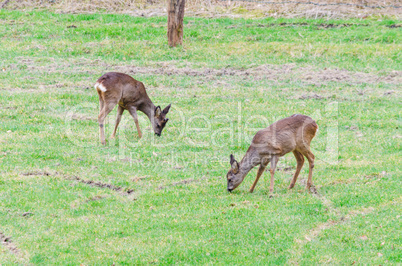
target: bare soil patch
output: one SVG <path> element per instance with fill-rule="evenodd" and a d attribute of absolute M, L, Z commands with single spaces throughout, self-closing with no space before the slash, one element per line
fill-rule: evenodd
<path fill-rule="evenodd" d="M 31 212 L 25 212 L 21 215 L 24 217 L 30 217 L 34 214 Z"/>
<path fill-rule="evenodd" d="M 21 175 L 28 176 L 61 176 L 66 179 L 69 180 L 74 180 L 84 184 L 86 184 L 94 187 L 105 188 L 115 191 L 122 192 L 123 195 L 129 195 L 134 192 L 134 189 L 126 188 L 121 187 L 99 181 L 87 180 L 80 178 L 82 177 L 74 176 L 70 176 L 62 175 L 57 172 L 53 173 L 53 174 L 46 171 L 42 171 L 38 170 L 40 171 L 34 171 L 21 173 Z"/>
<path fill-rule="evenodd" d="M 395 91 L 393 90 L 389 91 L 388 91 L 383 94 L 383 96 L 385 96 L 390 95 L 395 93 Z"/>
<path fill-rule="evenodd" d="M 257 80 L 264 79 L 276 81 L 281 80 L 301 80 L 306 83 L 320 86 L 329 82 L 341 82 L 353 84 L 358 84 L 367 83 L 372 84 L 377 83 L 398 84 L 402 83 L 402 71 L 395 71 L 385 76 L 380 76 L 370 73 L 354 72 L 338 69 L 330 69 L 314 70 L 313 67 L 298 67 L 294 64 L 274 65 L 263 65 L 247 69 L 225 68 L 220 69 L 206 68 L 197 69 L 186 67 L 182 68 L 178 68 L 172 64 L 168 63 L 159 63 L 159 67 L 116 66 L 109 66 L 116 71 L 132 74 L 176 75 L 182 75 L 198 77 L 205 77 L 238 76 L 250 78 Z"/>
<path fill-rule="evenodd" d="M 83 71 L 94 75 L 109 71 L 121 72 L 133 75 L 139 74 L 150 75 L 176 75 L 196 77 L 202 80 L 218 79 L 221 77 L 239 77 L 245 79 L 279 81 L 301 81 L 307 84 L 318 86 L 324 85 L 329 82 L 333 82 L 353 84 L 376 84 L 381 83 L 398 85 L 402 83 L 402 71 L 392 71 L 385 75 L 378 75 L 374 73 L 354 72 L 343 69 L 332 68 L 317 69 L 312 66 L 299 67 L 295 64 L 290 64 L 276 65 L 266 64 L 249 68 L 240 68 L 227 67 L 219 69 L 211 68 L 193 68 L 190 63 L 183 67 L 177 67 L 175 62 L 161 62 L 155 63 L 150 66 L 120 65 L 109 64 L 101 60 L 92 60 L 80 59 L 79 62 L 51 62 L 45 65 L 39 65 L 31 59 L 19 58 L 19 62 L 9 67 L 9 71 L 17 70 L 19 65 L 24 64 L 29 61 L 27 71 L 38 74 L 38 72 L 42 74 L 55 73 L 70 75 L 73 73 L 79 73 Z M 85 80 L 85 84 L 89 83 Z"/>
<path fill-rule="evenodd" d="M 339 28 L 343 28 L 346 27 L 357 26 L 361 27 L 368 26 L 368 24 L 355 24 L 345 23 L 339 24 L 327 23 L 329 24 L 322 23 L 318 24 L 298 23 L 288 23 L 285 22 L 277 24 L 273 23 L 265 24 L 258 24 L 257 27 L 275 27 L 279 26 L 288 27 L 309 26 L 313 26 L 311 27 L 318 29 Z M 256 25 L 248 25 L 245 27 L 253 27 Z M 233 28 L 233 26 L 229 26 L 226 28 Z"/>
<path fill-rule="evenodd" d="M 26 176 L 51 176 L 52 174 L 48 172 L 44 171 L 33 171 L 31 172 L 27 172 L 21 173 L 21 175 Z"/>
<path fill-rule="evenodd" d="M 141 176 L 139 177 L 135 177 L 131 179 L 129 179 L 133 182 L 137 182 L 144 179 L 148 178 L 148 176 Z"/>
<path fill-rule="evenodd" d="M 233 18 L 240 17 L 280 17 L 339 18 L 353 17 L 364 18 L 372 15 L 379 16 L 384 15 L 400 17 L 400 9 L 389 7 L 390 6 L 400 6 L 400 1 L 396 0 L 386 0 L 382 1 L 372 0 L 340 0 L 310 1 L 320 5 L 307 4 L 311 2 L 309 1 L 298 1 L 283 3 L 283 0 L 270 0 L 268 4 L 263 1 L 250 2 L 244 1 L 202 0 L 190 0 L 186 2 L 186 17 L 229 17 Z M 123 0 L 117 1 L 97 0 L 89 1 L 83 0 L 73 1 L 61 0 L 53 1 L 31 0 L 22 1 L 10 0 L 4 0 L 3 7 L 10 9 L 23 9 L 27 10 L 38 9 L 46 9 L 61 13 L 93 13 L 97 12 L 114 13 L 122 13 L 137 16 L 149 17 L 154 16 L 167 16 L 166 2 L 161 0 Z M 372 6 L 380 6 L 383 8 L 369 8 Z M 355 5 L 344 5 L 349 4 Z"/>
<path fill-rule="evenodd" d="M 0 232 L 0 243 L 4 245 L 8 250 L 14 254 L 18 254 L 19 252 L 19 250 L 13 242 L 10 236 L 6 236 L 4 233 Z"/>
<path fill-rule="evenodd" d="M 402 27 L 402 24 L 391 24 L 393 25 L 388 25 L 385 27 L 392 28 L 398 28 Z"/>
<path fill-rule="evenodd" d="M 83 179 L 77 176 L 72 176 L 74 177 L 68 177 L 65 179 L 74 180 L 75 180 L 81 183 L 89 185 L 95 187 L 106 188 L 115 191 L 122 192 L 127 195 L 132 194 L 130 193 L 134 192 L 134 189 L 123 189 L 122 187 L 111 185 L 113 184 L 104 183 L 100 181 L 86 180 Z"/>
<path fill-rule="evenodd" d="M 319 100 L 322 99 L 326 98 L 315 93 L 310 93 L 312 94 L 304 94 L 299 97 L 299 99 L 305 100 L 306 99 L 317 99 Z"/>
<path fill-rule="evenodd" d="M 98 195 L 93 197 L 92 197 L 86 200 L 86 202 L 97 201 L 101 200 L 107 197 L 104 195 Z"/>

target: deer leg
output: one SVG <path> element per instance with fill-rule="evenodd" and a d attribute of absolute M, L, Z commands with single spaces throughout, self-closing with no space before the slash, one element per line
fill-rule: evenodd
<path fill-rule="evenodd" d="M 312 178 L 312 174 L 314 166 L 314 163 L 315 157 L 311 151 L 308 151 L 305 155 L 307 158 L 309 162 L 309 172 L 307 184 L 306 189 L 309 190 L 311 189 L 309 188 L 313 185 Z"/>
<path fill-rule="evenodd" d="M 270 171 L 271 175 L 270 186 L 270 193 L 274 192 L 273 191 L 274 183 L 274 175 L 278 160 L 279 160 L 279 156 L 275 155 L 273 157 L 272 155 L 271 162 L 271 166 Z"/>
<path fill-rule="evenodd" d="M 297 166 L 296 171 L 291 182 L 289 186 L 289 189 L 292 189 L 294 186 L 297 180 L 299 174 L 302 168 L 304 163 L 304 159 L 303 155 L 299 152 L 295 150 L 293 153 L 296 158 L 297 162 Z"/>
<path fill-rule="evenodd" d="M 104 102 L 104 105 L 98 117 L 98 121 L 100 129 L 100 140 L 103 145 L 107 144 L 106 143 L 105 139 L 104 126 L 104 122 L 105 118 L 110 112 L 114 107 L 117 104 L 115 103 L 109 103 L 105 104 Z"/>
<path fill-rule="evenodd" d="M 130 113 L 133 118 L 136 125 L 137 131 L 140 139 L 141 137 L 142 139 L 142 133 L 139 126 L 138 117 L 136 110 L 136 108 L 134 107 L 132 107 L 128 109 Z"/>
<path fill-rule="evenodd" d="M 256 178 L 254 182 L 249 191 L 251 193 L 253 193 L 254 190 L 256 185 L 259 180 L 260 177 L 263 173 L 266 167 L 266 165 L 261 164 L 258 170 Z"/>
<path fill-rule="evenodd" d="M 104 106 L 104 102 L 101 96 L 101 94 L 99 94 L 99 109 L 100 107 L 99 112 L 101 112 Z"/>
<path fill-rule="evenodd" d="M 112 139 L 114 138 L 116 134 L 117 128 L 121 120 L 122 115 L 124 111 L 124 109 L 119 105 L 118 107 L 116 121 L 114 130 L 110 138 Z"/>

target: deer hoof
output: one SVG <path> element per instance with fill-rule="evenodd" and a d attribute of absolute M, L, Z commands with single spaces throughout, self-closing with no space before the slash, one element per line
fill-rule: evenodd
<path fill-rule="evenodd" d="M 290 184 L 292 185 L 289 185 L 288 189 L 292 189 L 294 186 L 294 184 Z"/>
<path fill-rule="evenodd" d="M 115 135 L 113 135 L 109 138 L 112 139 L 116 138 L 115 137 Z"/>

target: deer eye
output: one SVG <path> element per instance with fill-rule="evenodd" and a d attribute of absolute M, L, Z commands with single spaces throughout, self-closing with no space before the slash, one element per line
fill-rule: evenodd
<path fill-rule="evenodd" d="M 160 125 L 157 125 L 157 128 L 160 128 Z"/>

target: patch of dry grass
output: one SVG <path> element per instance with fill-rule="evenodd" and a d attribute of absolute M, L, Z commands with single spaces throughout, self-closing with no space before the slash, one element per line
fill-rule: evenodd
<path fill-rule="evenodd" d="M 259 2 L 210 0 L 187 0 L 186 5 L 186 16 L 219 17 L 225 16 L 232 17 L 297 17 L 320 18 L 324 17 L 330 19 L 352 17 L 365 18 L 371 16 L 400 18 L 401 9 L 389 7 L 385 8 L 371 8 L 362 6 L 401 6 L 401 2 L 397 0 L 386 0 L 382 1 L 374 0 L 343 0 L 315 1 L 320 4 L 332 4 L 327 6 L 320 6 L 308 4 L 287 3 L 283 4 L 284 0 L 273 0 L 267 1 L 274 4 L 266 3 L 262 0 Z M 119 13 L 129 14 L 135 16 L 166 16 L 166 1 L 158 0 L 116 0 L 112 1 L 104 0 L 80 0 L 76 1 L 68 0 L 30 0 L 22 1 L 14 0 L 4 1 L 7 9 L 29 10 L 34 9 L 46 9 L 62 13 L 92 13 L 96 12 Z M 361 6 L 350 6 L 341 4 L 352 4 Z M 301 3 L 310 1 L 300 0 Z"/>

